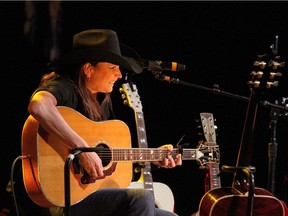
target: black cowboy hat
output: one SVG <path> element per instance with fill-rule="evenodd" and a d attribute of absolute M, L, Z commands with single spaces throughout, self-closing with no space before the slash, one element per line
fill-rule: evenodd
<path fill-rule="evenodd" d="M 138 53 L 131 48 L 123 44 L 119 44 L 118 37 L 115 31 L 107 29 L 90 29 L 78 33 L 73 36 L 73 51 L 65 56 L 60 60 L 60 64 L 71 63 L 81 63 L 97 61 L 98 62 L 107 62 L 118 65 L 129 71 L 137 73 L 141 73 L 143 69 L 142 61 Z M 121 54 L 121 49 L 124 54 L 131 56 L 129 57 Z"/>

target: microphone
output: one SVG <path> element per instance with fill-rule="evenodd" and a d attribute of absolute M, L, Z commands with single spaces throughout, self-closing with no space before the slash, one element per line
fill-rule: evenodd
<path fill-rule="evenodd" d="M 170 83 L 174 83 L 179 84 L 180 82 L 180 80 L 176 78 L 177 79 L 173 78 L 170 78 L 172 77 L 164 75 L 160 74 L 162 75 L 157 74 L 157 75 L 154 76 L 161 81 L 166 81 Z"/>
<path fill-rule="evenodd" d="M 176 62 L 168 62 L 157 60 L 153 61 L 149 60 L 144 60 L 143 58 L 143 68 L 145 68 L 150 71 L 155 72 L 162 72 L 162 70 L 177 71 L 184 71 L 186 67 L 184 64 L 180 64 Z"/>

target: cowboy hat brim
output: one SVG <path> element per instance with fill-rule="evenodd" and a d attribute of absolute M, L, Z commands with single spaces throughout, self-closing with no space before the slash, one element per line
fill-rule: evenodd
<path fill-rule="evenodd" d="M 66 55 L 60 60 L 59 64 L 81 63 L 97 61 L 98 62 L 107 62 L 118 65 L 123 68 L 129 71 L 136 73 L 141 73 L 143 70 L 143 66 L 140 58 L 137 62 L 134 58 L 116 54 L 102 49 L 96 48 L 84 48 L 86 49 L 75 50 L 72 52 Z"/>

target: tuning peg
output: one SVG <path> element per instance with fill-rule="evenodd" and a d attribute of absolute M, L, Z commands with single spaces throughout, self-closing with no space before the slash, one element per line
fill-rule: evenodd
<path fill-rule="evenodd" d="M 278 87 L 279 83 L 278 81 L 273 81 L 275 82 L 267 82 L 266 84 L 266 88 L 271 88 L 271 86 Z"/>
<path fill-rule="evenodd" d="M 261 68 L 262 69 L 264 69 L 266 65 L 266 62 L 264 61 L 255 61 L 253 64 L 253 65 Z"/>
<path fill-rule="evenodd" d="M 249 74 L 254 77 L 255 77 L 255 76 L 260 79 L 261 77 L 262 79 L 263 73 L 262 71 L 255 72 L 257 71 L 253 71 Z"/>
<path fill-rule="evenodd" d="M 285 62 L 280 62 L 282 63 L 278 63 L 280 64 L 279 67 L 284 68 L 285 66 Z"/>
<path fill-rule="evenodd" d="M 274 79 L 276 77 L 281 77 L 282 75 L 282 73 L 280 72 L 270 72 L 270 76 L 269 77 L 270 79 Z"/>
<path fill-rule="evenodd" d="M 121 98 L 124 99 L 126 99 L 126 94 L 121 94 Z"/>
<path fill-rule="evenodd" d="M 283 68 L 284 66 L 285 68 L 285 62 L 278 62 L 273 60 L 271 64 L 272 64 L 272 68 L 275 70 L 279 67 Z"/>
<path fill-rule="evenodd" d="M 121 94 L 121 98 L 123 99 L 123 103 L 124 105 L 128 105 L 128 101 L 126 95 L 125 94 Z"/>
<path fill-rule="evenodd" d="M 124 100 L 123 103 L 124 105 L 128 105 L 128 101 L 126 100 Z"/>
<path fill-rule="evenodd" d="M 257 81 L 252 82 L 254 81 L 248 81 L 247 83 L 249 87 L 258 88 L 260 85 L 260 81 L 256 80 Z"/>

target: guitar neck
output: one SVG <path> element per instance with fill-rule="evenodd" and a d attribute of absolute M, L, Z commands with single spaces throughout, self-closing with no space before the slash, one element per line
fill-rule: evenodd
<path fill-rule="evenodd" d="M 143 183 L 144 189 L 149 190 L 153 195 L 155 198 L 154 191 L 153 182 L 153 178 L 151 172 L 151 165 L 148 161 L 146 164 L 145 162 L 145 166 L 141 169 L 141 176 L 143 179 Z"/>
<path fill-rule="evenodd" d="M 135 110 L 135 117 L 137 129 L 138 140 L 138 144 L 140 148 L 148 148 L 148 147 L 145 124 L 144 120 L 144 116 L 143 112 L 136 112 Z M 143 181 L 144 189 L 149 190 L 153 195 L 155 199 L 153 183 L 153 178 L 151 172 L 151 166 L 150 162 L 146 162 L 144 166 L 141 170 L 141 177 Z"/>
<path fill-rule="evenodd" d="M 267 99 L 266 91 L 269 91 L 269 100 L 271 100 L 272 93 L 274 87 L 278 87 L 279 83 L 279 79 L 282 75 L 281 69 L 285 66 L 285 62 L 281 62 L 281 57 L 272 52 L 272 55 L 258 55 L 256 60 L 253 64 L 253 68 L 251 73 L 251 80 L 247 81 L 251 92 L 250 95 L 248 105 L 246 112 L 245 120 L 239 149 L 237 159 L 236 165 L 237 167 L 241 166 L 246 167 L 250 166 L 253 162 L 253 152 L 254 148 L 256 123 L 257 119 L 257 114 L 260 102 Z M 249 185 L 246 180 L 246 175 L 241 172 L 236 172 L 234 176 L 233 186 L 244 193 L 248 191 Z"/>
<path fill-rule="evenodd" d="M 208 165 L 209 167 L 209 175 L 210 189 L 214 189 L 222 187 L 221 186 L 221 182 L 219 173 L 220 173 L 219 169 L 219 165 L 216 163 L 212 163 Z"/>
<path fill-rule="evenodd" d="M 146 133 L 144 118 L 144 116 L 143 112 L 135 112 L 136 123 L 137 127 L 138 140 L 138 144 L 140 148 L 146 148 L 148 147 Z M 180 150 L 178 149 L 174 149 L 171 153 L 170 155 L 175 159 L 177 155 L 177 154 L 182 153 L 182 159 L 185 160 L 196 160 L 203 156 L 201 152 L 197 151 L 197 149 L 184 149 Z M 165 153 L 167 157 L 169 153 L 165 152 Z M 161 160 L 162 158 L 159 154 L 160 158 Z"/>
<path fill-rule="evenodd" d="M 212 113 L 208 113 L 202 112 L 204 113 L 200 113 L 200 120 L 202 124 L 202 131 L 198 133 L 203 135 L 201 140 L 205 140 L 205 142 L 202 141 L 203 144 L 211 147 L 213 146 L 217 146 L 216 139 L 216 132 L 214 122 L 214 117 Z M 221 187 L 221 184 L 219 172 L 219 162 L 215 162 L 217 163 L 207 163 L 208 172 L 208 176 L 207 180 L 205 184 L 205 190 L 206 192 L 212 189 L 219 188 Z"/>
<path fill-rule="evenodd" d="M 250 96 L 249 103 L 247 108 L 244 127 L 242 133 L 241 141 L 239 149 L 238 154 L 236 165 L 237 166 L 249 166 L 252 160 L 253 149 L 254 143 L 254 136 L 255 124 L 257 115 L 258 105 L 258 98 L 252 90 L 252 92 Z"/>
<path fill-rule="evenodd" d="M 135 112 L 135 117 L 137 129 L 138 141 L 138 146 L 141 148 L 148 148 L 147 138 L 146 135 L 146 131 L 144 119 L 144 115 L 143 112 Z"/>
<path fill-rule="evenodd" d="M 172 152 L 168 151 L 167 149 L 159 148 L 113 148 L 108 150 L 106 149 L 95 147 L 97 148 L 92 148 L 99 154 L 101 158 L 112 158 L 112 161 L 117 162 L 125 161 L 138 162 L 146 162 L 161 161 L 168 157 L 170 155 L 175 159 L 178 154 L 182 154 L 182 160 L 198 160 L 201 158 L 205 157 L 209 157 L 210 153 L 213 153 L 213 149 L 209 150 L 209 149 L 201 151 L 198 149 L 173 149 Z M 211 159 L 211 160 L 216 160 L 214 159 L 216 158 L 213 159 L 213 155 L 211 155 Z M 209 161 L 210 159 L 210 158 L 206 158 L 208 159 L 203 159 Z M 207 154 L 207 156 L 204 155 Z"/>

